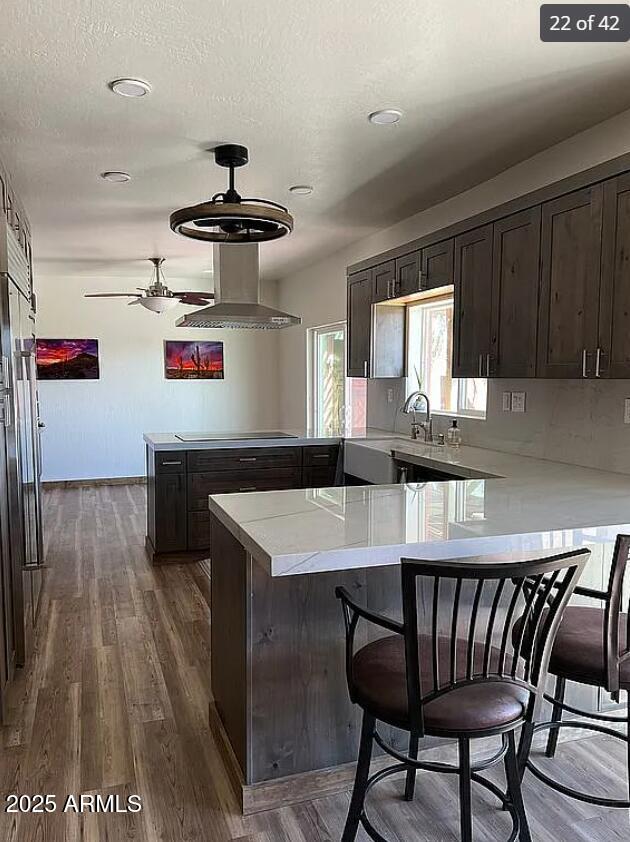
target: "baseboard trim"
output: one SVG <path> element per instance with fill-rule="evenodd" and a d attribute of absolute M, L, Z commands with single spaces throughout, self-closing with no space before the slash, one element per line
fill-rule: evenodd
<path fill-rule="evenodd" d="M 241 813 L 245 816 L 293 805 L 351 790 L 353 785 L 356 771 L 356 763 L 352 762 L 335 767 L 302 773 L 249 785 L 244 783 L 243 773 L 231 745 L 215 705 L 212 701 L 209 706 L 209 728 L 216 742 Z M 392 757 L 386 756 L 372 758 L 371 772 L 375 772 L 392 764 Z"/>
<path fill-rule="evenodd" d="M 129 477 L 100 478 L 90 479 L 63 480 L 55 481 L 43 481 L 42 486 L 45 490 L 60 488 L 87 487 L 92 487 L 122 485 L 129 485 L 146 484 L 146 476 Z"/>

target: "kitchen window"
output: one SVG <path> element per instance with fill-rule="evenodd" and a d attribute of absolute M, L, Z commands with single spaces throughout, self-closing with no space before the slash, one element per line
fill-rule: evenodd
<path fill-rule="evenodd" d="M 408 376 L 410 389 L 417 389 L 419 380 L 422 390 L 428 394 L 433 412 L 485 419 L 487 396 L 487 381 L 482 378 L 452 378 L 453 331 L 453 295 L 449 294 L 424 300 L 408 307 Z"/>
<path fill-rule="evenodd" d="M 333 435 L 341 431 L 351 432 L 364 430 L 367 419 L 367 381 L 363 379 L 346 377 L 346 321 L 333 324 L 312 328 L 307 331 L 308 345 L 308 415 L 309 427 L 316 435 Z"/>

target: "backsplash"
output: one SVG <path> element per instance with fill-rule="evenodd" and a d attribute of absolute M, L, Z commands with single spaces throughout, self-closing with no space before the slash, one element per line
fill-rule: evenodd
<path fill-rule="evenodd" d="M 463 443 L 528 456 L 630 474 L 630 426 L 623 423 L 625 398 L 630 398 L 630 383 L 622 380 L 490 380 L 488 386 L 488 405 L 486 421 L 463 418 L 459 420 Z M 411 419 L 399 411 L 407 391 L 406 379 L 370 380 L 368 386 L 368 426 L 409 435 Z M 503 412 L 502 397 L 504 391 L 526 392 L 526 413 Z M 449 416 L 435 415 L 434 420 L 434 434 L 445 432 L 451 421 Z M 388 390 L 393 400 L 388 402 Z"/>

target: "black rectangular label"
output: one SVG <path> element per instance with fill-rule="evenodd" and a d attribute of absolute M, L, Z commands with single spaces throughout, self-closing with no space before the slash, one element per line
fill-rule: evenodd
<path fill-rule="evenodd" d="M 540 9 L 540 39 L 546 42 L 627 42 L 630 38 L 630 6 L 626 4 L 543 4 Z"/>

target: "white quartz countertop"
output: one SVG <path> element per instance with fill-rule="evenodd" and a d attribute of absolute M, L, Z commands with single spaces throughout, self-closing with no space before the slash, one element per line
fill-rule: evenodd
<path fill-rule="evenodd" d="M 352 445 L 376 448 L 414 458 L 421 464 L 465 474 L 466 469 L 494 478 L 420 484 L 314 489 L 210 496 L 210 509 L 272 576 L 307 574 L 397 564 L 403 556 L 430 559 L 447 559 L 549 551 L 585 545 L 607 554 L 617 532 L 630 532 L 630 476 L 469 447 L 452 450 L 395 438 L 373 438 Z"/>
<path fill-rule="evenodd" d="M 373 438 L 383 441 L 388 438 L 396 438 L 395 434 L 389 434 L 381 430 L 364 430 L 357 432 L 343 430 L 327 435 L 317 434 L 309 430 L 288 428 L 279 430 L 275 428 L 272 432 L 281 432 L 287 435 L 276 438 L 266 436 L 259 438 L 239 438 L 239 434 L 251 435 L 251 431 L 209 431 L 180 432 L 187 437 L 206 437 L 214 435 L 221 437 L 213 440 L 182 441 L 175 432 L 144 433 L 143 438 L 146 444 L 154 450 L 192 450 L 225 448 L 295 446 L 323 444 L 332 444 L 343 440 L 369 440 Z M 271 431 L 259 430 L 257 432 L 266 434 Z"/>

